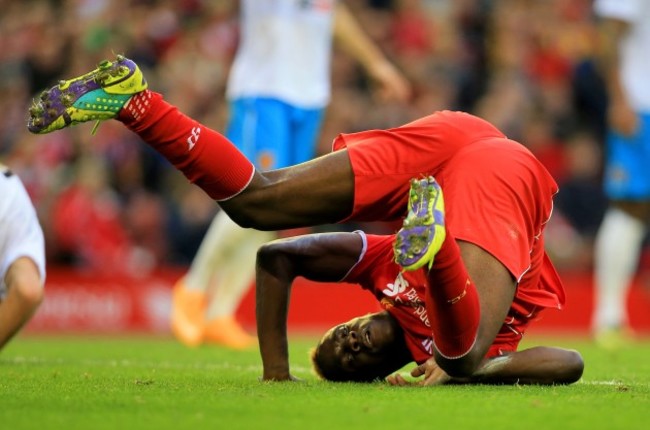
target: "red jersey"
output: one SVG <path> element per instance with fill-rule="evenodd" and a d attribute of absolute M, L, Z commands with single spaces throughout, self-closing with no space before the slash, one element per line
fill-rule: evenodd
<path fill-rule="evenodd" d="M 557 184 L 545 168 L 527 148 L 517 142 L 510 140 L 491 124 L 477 117 L 463 112 L 441 111 L 396 128 L 339 135 L 334 142 L 334 150 L 347 148 L 355 179 L 354 208 L 348 220 L 395 220 L 405 215 L 410 179 L 415 177 L 434 176 L 444 192 L 446 225 L 450 234 L 456 239 L 473 243 L 490 253 L 508 269 L 519 284 L 517 295 L 541 307 L 560 307 L 564 302 L 563 286 L 544 250 L 543 229 L 551 214 L 553 206 L 552 200 L 558 189 Z"/>
<path fill-rule="evenodd" d="M 422 363 L 432 356 L 433 348 L 432 332 L 425 307 L 425 297 L 428 281 L 424 270 L 419 270 L 408 272 L 401 272 L 401 267 L 394 262 L 393 249 L 394 235 L 385 236 L 371 235 L 358 231 L 364 241 L 363 251 L 359 261 L 344 279 L 345 282 L 356 283 L 372 293 L 377 299 L 382 307 L 395 317 L 404 331 L 406 343 L 416 363 Z M 515 351 L 528 325 L 545 306 L 559 308 L 565 299 L 555 270 L 547 259 L 542 266 L 542 278 L 546 280 L 541 287 L 529 284 L 519 284 L 511 307 L 502 327 L 488 352 L 487 357 L 499 355 L 507 351 Z"/>

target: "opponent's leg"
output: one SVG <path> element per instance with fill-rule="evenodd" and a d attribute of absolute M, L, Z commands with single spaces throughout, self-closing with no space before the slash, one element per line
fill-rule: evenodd
<path fill-rule="evenodd" d="M 614 207 L 609 209 L 606 213 L 595 241 L 595 303 L 593 317 L 593 328 L 596 342 L 604 348 L 615 349 L 628 342 L 630 336 L 626 334 L 629 325 L 627 307 L 628 294 L 634 278 L 638 264 L 642 244 L 645 233 L 645 226 L 643 222 L 620 209 Z"/>
<path fill-rule="evenodd" d="M 237 230 L 229 228 L 232 224 L 225 213 L 219 212 L 214 218 L 202 241 L 186 275 L 177 282 L 174 288 L 172 305 L 171 324 L 172 331 L 180 341 L 190 346 L 199 344 L 202 340 L 205 321 L 205 315 L 209 302 L 209 287 L 215 283 L 216 269 L 226 258 L 225 254 L 240 240 L 243 229 Z"/>
<path fill-rule="evenodd" d="M 229 229 L 234 230 L 239 238 L 236 243 L 224 243 L 219 245 L 220 253 L 215 268 L 219 268 L 213 280 L 210 302 L 206 311 L 206 317 L 204 337 L 205 343 L 215 344 L 236 349 L 244 349 L 256 345 L 256 339 L 245 331 L 237 321 L 236 312 L 244 295 L 254 282 L 256 254 L 260 246 L 274 238 L 276 234 L 272 232 L 268 232 L 251 229 L 243 229 L 232 222 L 224 212 L 218 216 L 223 217 L 227 222 Z"/>
<path fill-rule="evenodd" d="M 216 265 L 220 259 L 219 245 L 220 241 L 229 239 L 236 242 L 239 238 L 229 235 L 223 218 L 218 215 L 225 215 L 221 211 L 213 220 L 194 258 L 186 275 L 177 281 L 173 289 L 172 310 L 170 320 L 171 331 L 179 341 L 189 346 L 197 346 L 203 341 L 205 322 L 205 314 L 209 303 L 208 288 L 214 282 Z"/>
<path fill-rule="evenodd" d="M 220 212 L 214 219 L 186 275 L 174 286 L 171 321 L 172 331 L 179 341 L 189 346 L 197 345 L 202 342 L 216 344 L 238 349 L 247 348 L 255 343 L 255 339 L 242 328 L 235 319 L 235 314 L 242 298 L 252 283 L 257 248 L 273 238 L 276 233 L 240 228 L 224 212 Z"/>
<path fill-rule="evenodd" d="M 170 317 L 170 328 L 173 335 L 182 343 L 191 347 L 199 346 L 203 340 L 204 320 L 205 310 L 207 306 L 207 296 L 204 291 L 196 289 L 192 289 L 187 286 L 186 278 L 181 278 L 175 284 L 172 291 L 172 309 Z"/>

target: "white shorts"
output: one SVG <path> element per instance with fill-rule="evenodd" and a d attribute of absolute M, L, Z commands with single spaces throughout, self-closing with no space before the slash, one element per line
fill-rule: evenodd
<path fill-rule="evenodd" d="M 0 163 L 0 301 L 6 294 L 5 275 L 10 265 L 20 257 L 27 257 L 33 260 L 39 270 L 42 284 L 45 280 L 45 254 L 43 233 L 34 208 L 28 194 L 19 178 Z"/>

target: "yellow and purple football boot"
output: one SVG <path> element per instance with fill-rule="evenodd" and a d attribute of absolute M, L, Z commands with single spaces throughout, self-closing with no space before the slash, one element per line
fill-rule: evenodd
<path fill-rule="evenodd" d="M 408 208 L 408 213 L 403 222 L 402 228 L 398 231 L 394 244 L 394 254 L 395 260 L 405 271 L 413 271 L 425 266 L 430 269 L 436 255 L 442 246 L 446 236 L 444 204 L 442 189 L 433 177 L 418 179 L 412 179 L 409 193 Z"/>
<path fill-rule="evenodd" d="M 132 96 L 147 89 L 147 83 L 141 71 L 135 63 L 121 55 L 117 55 L 115 61 L 106 60 L 101 62 L 95 70 L 81 76 L 67 80 L 63 80 L 57 85 L 43 92 L 38 100 L 35 100 L 29 110 L 28 131 L 37 134 L 45 134 L 80 123 L 91 121 L 102 121 L 115 118 L 123 107 Z"/>

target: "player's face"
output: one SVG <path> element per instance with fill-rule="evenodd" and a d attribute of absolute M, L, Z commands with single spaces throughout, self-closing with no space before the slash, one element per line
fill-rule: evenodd
<path fill-rule="evenodd" d="M 318 347 L 321 355 L 332 365 L 346 372 L 356 372 L 381 365 L 387 362 L 397 348 L 393 348 L 399 339 L 396 332 L 396 324 L 390 315 L 384 312 L 356 318 L 332 328 L 324 335 Z"/>

